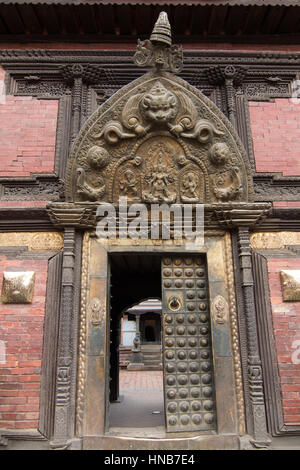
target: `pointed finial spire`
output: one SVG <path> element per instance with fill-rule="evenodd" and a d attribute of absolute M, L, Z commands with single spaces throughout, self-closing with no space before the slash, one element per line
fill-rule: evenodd
<path fill-rule="evenodd" d="M 171 28 L 168 17 L 167 13 L 163 11 L 159 15 L 158 19 L 155 24 L 151 35 L 150 40 L 153 43 L 162 43 L 171 46 L 172 42 L 171 35 Z"/>
<path fill-rule="evenodd" d="M 155 24 L 150 39 L 143 41 L 138 40 L 137 50 L 133 59 L 136 65 L 143 67 L 146 66 L 154 66 L 157 71 L 162 70 L 169 70 L 174 73 L 179 73 L 182 69 L 183 61 L 182 46 L 172 45 L 171 33 L 171 29 L 167 14 L 167 13 L 163 11 L 159 15 L 158 19 Z"/>

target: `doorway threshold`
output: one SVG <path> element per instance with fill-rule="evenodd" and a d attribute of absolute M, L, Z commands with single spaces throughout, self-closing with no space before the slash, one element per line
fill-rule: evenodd
<path fill-rule="evenodd" d="M 144 438 L 159 439 L 166 438 L 165 426 L 157 426 L 155 427 L 134 428 L 130 427 L 127 428 L 123 427 L 113 427 L 108 430 L 107 436 L 129 437 L 136 438 Z"/>
<path fill-rule="evenodd" d="M 89 436 L 83 437 L 83 450 L 109 450 L 113 451 L 120 450 L 177 450 L 240 450 L 240 441 L 238 435 L 218 435 L 214 433 L 201 435 L 200 433 L 166 433 L 164 428 L 159 427 L 157 428 L 141 428 L 137 429 L 131 428 L 112 428 L 103 436 Z M 144 433 L 149 433 L 149 435 L 141 435 Z M 126 434 L 127 432 L 132 434 Z"/>

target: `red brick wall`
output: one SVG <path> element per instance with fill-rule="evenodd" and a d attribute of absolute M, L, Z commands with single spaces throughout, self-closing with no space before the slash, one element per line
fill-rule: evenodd
<path fill-rule="evenodd" d="M 277 352 L 283 402 L 284 422 L 291 425 L 300 424 L 300 302 L 283 302 L 281 290 L 280 273 L 281 270 L 293 270 L 300 269 L 300 259 L 292 259 L 268 259 L 268 266 L 270 290 L 273 318 L 273 325 Z"/>
<path fill-rule="evenodd" d="M 0 68 L 0 117 L 1 121 L 0 132 L 0 176 L 9 176 L 16 177 L 28 176 L 32 173 L 53 173 L 54 169 L 55 148 L 58 105 L 58 100 L 41 100 L 31 97 L 17 97 L 5 95 L 4 80 L 5 75 L 4 70 Z"/>
<path fill-rule="evenodd" d="M 2 283 L 3 271 L 35 271 L 36 275 L 33 302 L 29 304 L 5 304 L 0 302 L 0 338 L 4 343 L 5 347 L 0 356 L 0 428 L 13 429 L 38 429 L 40 382 L 42 354 L 43 328 L 48 260 L 9 260 L 4 256 L 0 256 L 0 287 Z"/>
<path fill-rule="evenodd" d="M 249 102 L 250 117 L 256 166 L 257 172 L 281 172 L 286 176 L 295 176 L 300 175 L 300 125 L 299 121 L 300 111 L 300 105 L 295 103 L 288 99 L 277 99 L 273 102 Z"/>
<path fill-rule="evenodd" d="M 300 208 L 300 193 L 299 195 L 299 201 L 274 201 L 273 204 L 274 207 L 289 207 Z"/>

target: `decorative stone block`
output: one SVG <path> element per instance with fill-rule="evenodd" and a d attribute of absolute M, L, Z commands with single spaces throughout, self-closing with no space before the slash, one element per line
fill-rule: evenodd
<path fill-rule="evenodd" d="M 1 301 L 4 303 L 32 303 L 35 278 L 35 272 L 31 271 L 26 272 L 4 272 L 3 275 L 2 290 Z"/>
<path fill-rule="evenodd" d="M 281 285 L 282 291 L 283 301 L 300 301 L 300 270 L 286 270 L 280 271 Z"/>

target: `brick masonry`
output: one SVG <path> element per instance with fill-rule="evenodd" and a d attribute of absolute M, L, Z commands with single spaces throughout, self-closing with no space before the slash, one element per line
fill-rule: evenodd
<path fill-rule="evenodd" d="M 0 136 L 0 177 L 6 176 L 19 177 L 30 176 L 31 173 L 53 173 L 54 169 L 55 149 L 57 121 L 58 107 L 58 100 L 42 100 L 29 96 L 10 96 L 5 94 L 4 80 L 5 76 L 4 70 L 0 68 L 0 117 L 1 121 Z"/>
<path fill-rule="evenodd" d="M 163 371 L 134 371 L 120 370 L 119 375 L 119 387 L 121 392 L 127 390 L 163 390 Z"/>
<path fill-rule="evenodd" d="M 296 259 L 284 259 L 268 259 L 268 267 L 270 291 L 273 319 L 274 334 L 278 359 L 278 365 L 281 384 L 282 398 L 284 417 L 285 424 L 295 425 L 300 423 L 300 302 L 283 302 L 281 290 L 280 273 L 281 270 L 300 270 L 300 258 Z"/>
<path fill-rule="evenodd" d="M 11 260 L 0 254 L 0 286 L 2 286 L 3 271 L 35 271 L 36 275 L 33 300 L 32 304 L 5 304 L 0 301 L 0 327 L 1 349 L 0 372 L 0 428 L 13 429 L 37 429 L 39 416 L 40 386 L 43 334 L 43 329 L 45 306 L 46 285 L 48 266 L 48 260 Z"/>
<path fill-rule="evenodd" d="M 249 102 L 250 117 L 256 168 L 257 172 L 279 172 L 286 176 L 296 176 L 300 175 L 300 126 L 299 119 L 300 105 L 292 103 L 291 99 L 286 98 L 284 99 L 275 99 L 274 102 Z"/>
<path fill-rule="evenodd" d="M 289 207 L 300 208 L 300 193 L 299 196 L 299 202 L 297 201 L 274 201 L 273 204 L 274 207 Z"/>

